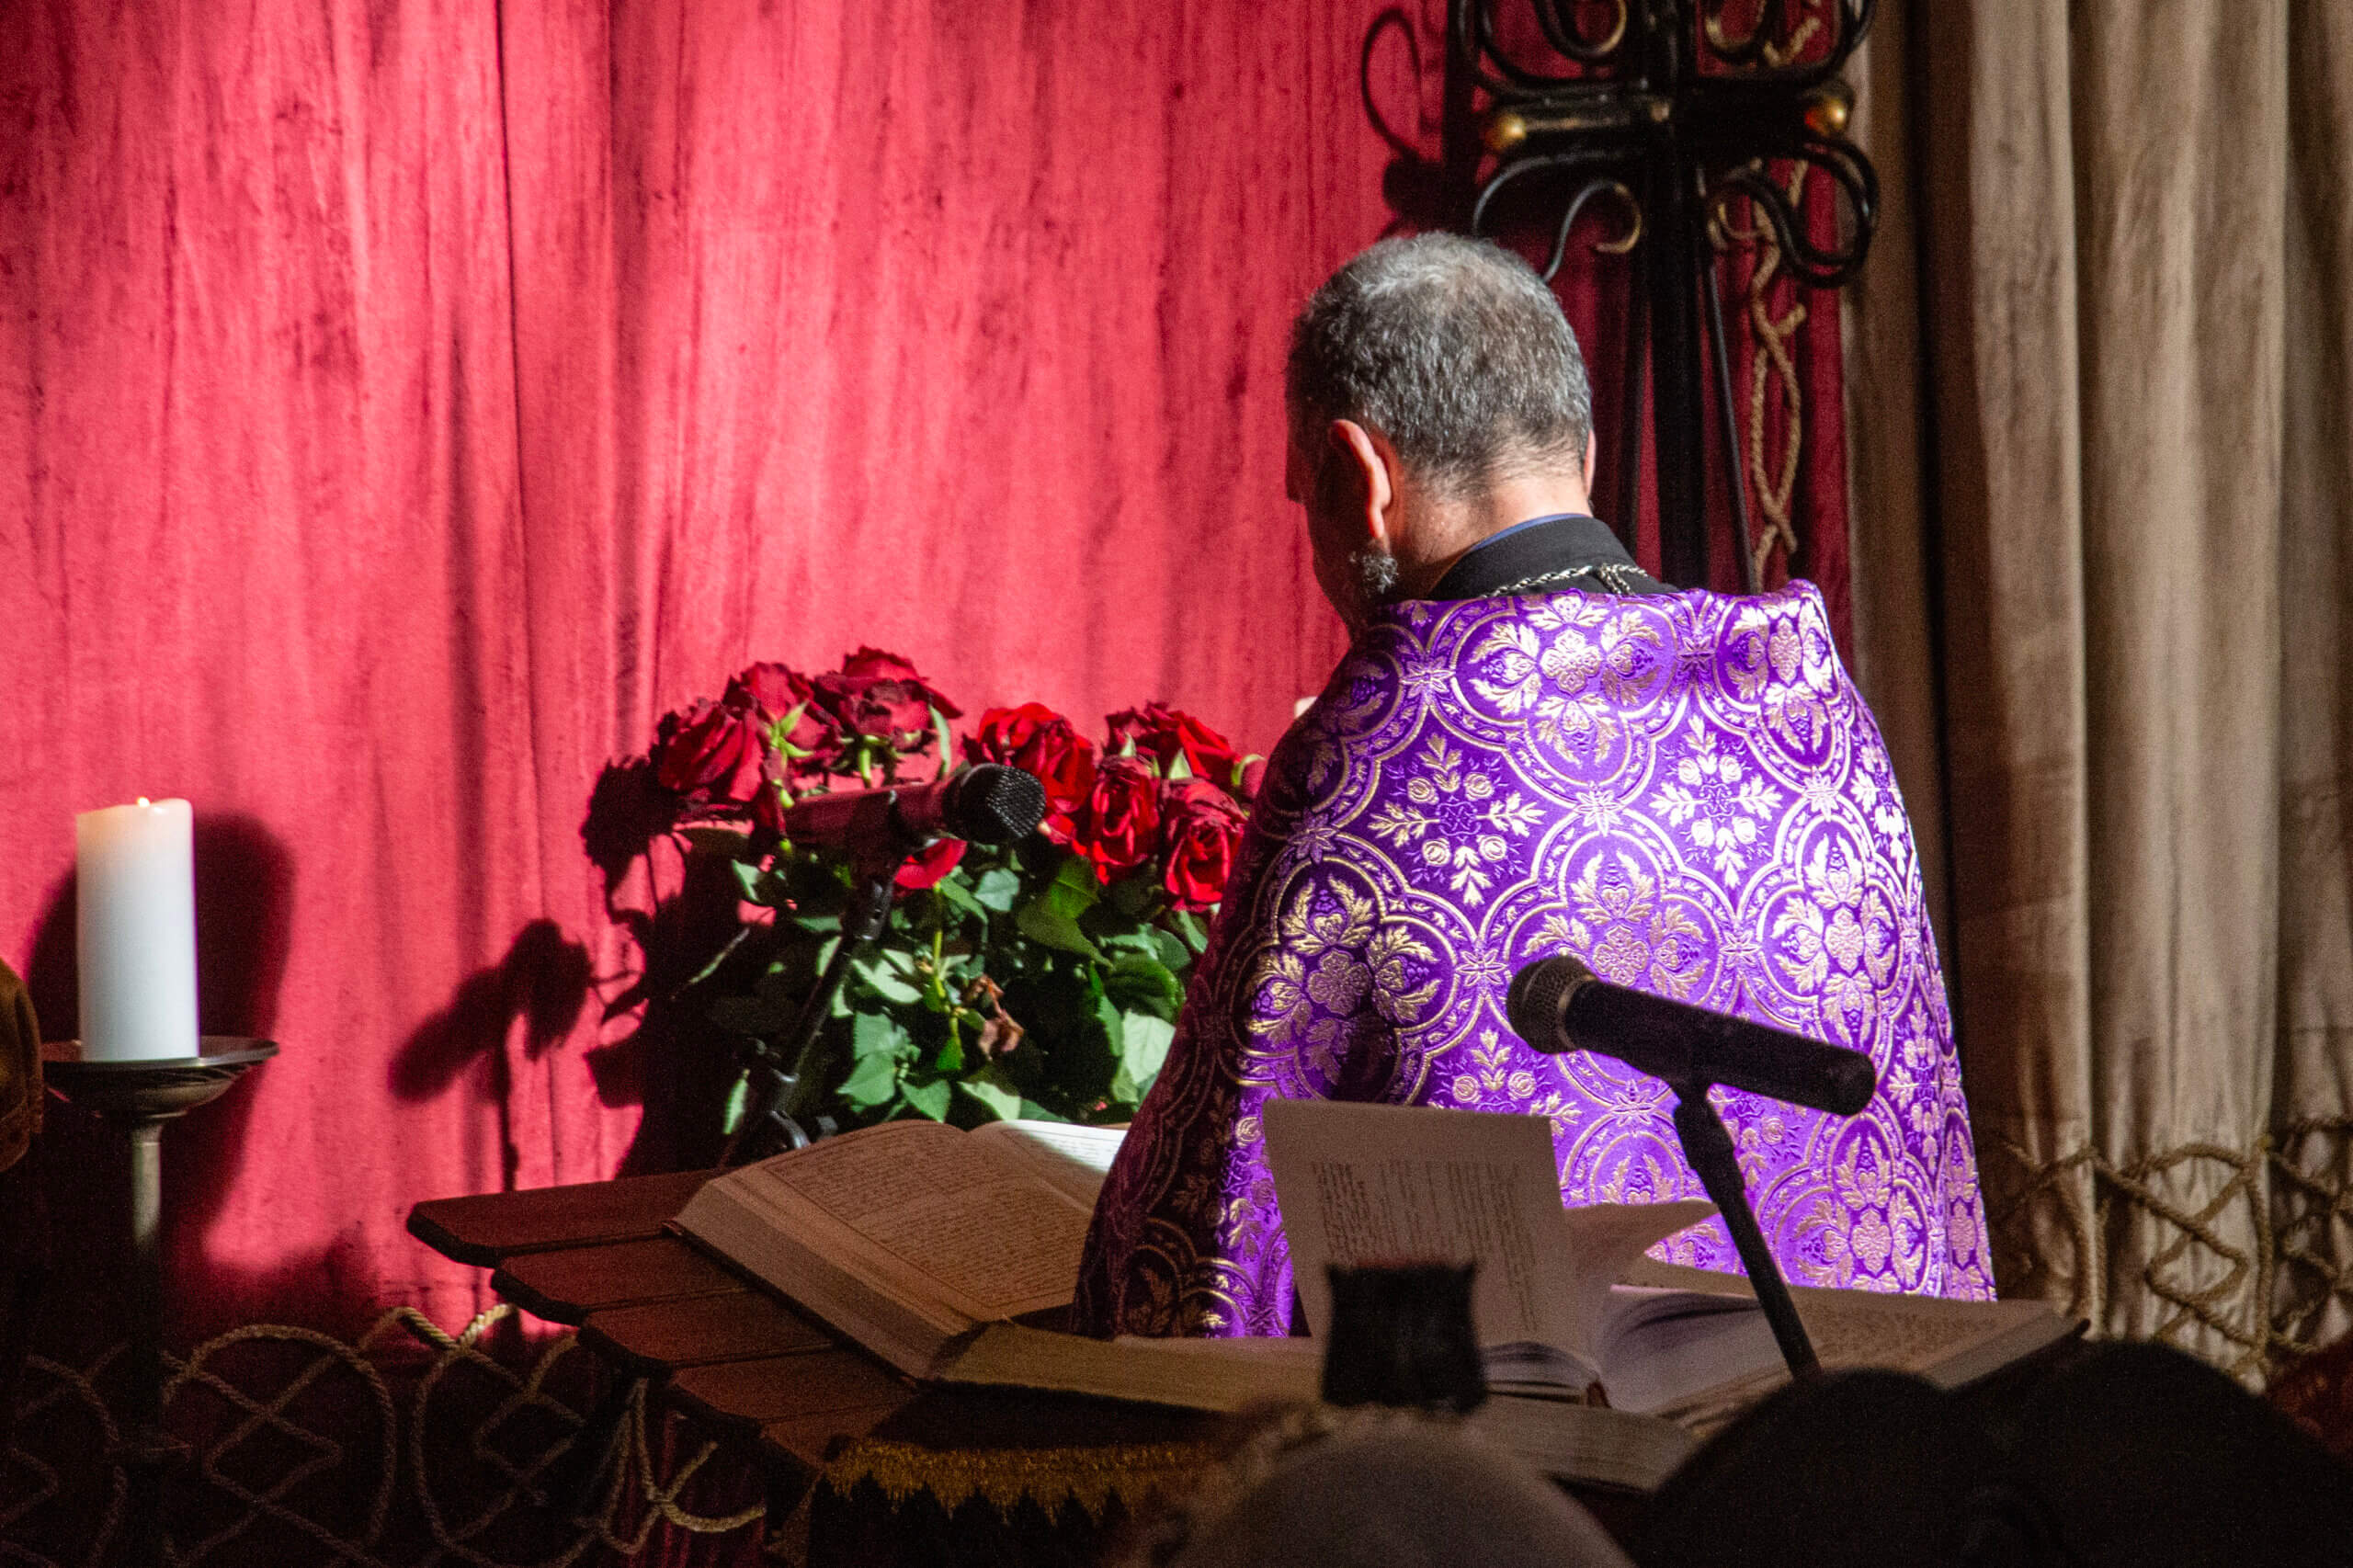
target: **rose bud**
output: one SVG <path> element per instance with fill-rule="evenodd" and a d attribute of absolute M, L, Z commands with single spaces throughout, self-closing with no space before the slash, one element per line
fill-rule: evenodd
<path fill-rule="evenodd" d="M 1085 825 L 1075 848 L 1094 865 L 1099 881 L 1108 883 L 1138 869 L 1151 859 L 1157 849 L 1160 822 L 1160 782 L 1149 764 L 1135 757 L 1109 757 L 1099 763 L 1090 795 Z"/>
<path fill-rule="evenodd" d="M 765 753 L 763 728 L 756 713 L 744 707 L 706 700 L 664 720 L 657 744 L 657 780 L 664 787 L 687 798 L 690 803 L 749 803 L 761 780 Z"/>
<path fill-rule="evenodd" d="M 1095 781 L 1097 766 L 1095 747 L 1066 719 L 1040 704 L 1029 703 L 1014 709 L 994 708 L 982 715 L 975 733 L 964 741 L 964 753 L 968 762 L 993 762 L 1022 768 L 1038 778 L 1045 789 L 1049 810 L 1039 830 L 1056 844 L 1071 845 Z"/>
<path fill-rule="evenodd" d="M 1240 756 L 1229 741 L 1195 718 L 1155 701 L 1140 710 L 1130 710 L 1108 717 L 1110 752 L 1125 751 L 1131 743 L 1137 755 L 1152 757 L 1165 776 L 1170 771 L 1176 756 L 1183 756 L 1191 774 L 1232 789 Z"/>
<path fill-rule="evenodd" d="M 779 780 L 773 777 L 764 777 L 755 792 L 752 803 L 752 818 L 756 828 L 778 838 L 784 836 L 784 819 L 789 799 Z"/>
<path fill-rule="evenodd" d="M 1168 786 L 1163 802 L 1164 888 L 1178 909 L 1201 911 L 1219 903 L 1231 875 L 1245 819 L 1226 790 L 1205 778 L 1179 780 Z"/>

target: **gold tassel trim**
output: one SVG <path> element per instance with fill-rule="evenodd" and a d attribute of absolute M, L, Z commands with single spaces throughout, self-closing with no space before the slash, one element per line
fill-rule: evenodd
<path fill-rule="evenodd" d="M 1097 1523 L 1115 1496 L 1131 1508 L 1147 1497 L 1182 1487 L 1217 1462 L 1218 1451 L 1205 1443 L 1171 1443 L 979 1450 L 946 1450 L 881 1439 L 854 1439 L 825 1465 L 823 1481 L 834 1492 L 847 1496 L 860 1482 L 872 1482 L 894 1506 L 927 1493 L 949 1514 L 976 1494 L 1007 1516 L 1024 1500 L 1034 1501 L 1050 1515 L 1073 1501 Z"/>

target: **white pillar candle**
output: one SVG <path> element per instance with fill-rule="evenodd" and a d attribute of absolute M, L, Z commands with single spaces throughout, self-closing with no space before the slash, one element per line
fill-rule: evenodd
<path fill-rule="evenodd" d="M 196 1057 L 199 1046 L 190 805 L 184 800 L 141 801 L 77 814 L 77 931 L 82 1049 L 84 1060 L 132 1060 Z"/>

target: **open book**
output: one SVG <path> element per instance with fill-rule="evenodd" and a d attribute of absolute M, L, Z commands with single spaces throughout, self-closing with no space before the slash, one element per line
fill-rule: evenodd
<path fill-rule="evenodd" d="M 943 1349 L 983 1324 L 1066 1306 L 1071 1300 L 1092 1207 L 1122 1135 L 1120 1130 L 1034 1121 L 998 1121 L 970 1133 L 938 1122 L 908 1120 L 863 1129 L 727 1173 L 703 1185 L 676 1219 L 677 1228 L 748 1271 L 913 1377 L 936 1376 Z"/>
<path fill-rule="evenodd" d="M 1267 1144 L 1298 1286 L 1312 1333 L 1325 1332 L 1332 1309 L 1326 1268 L 1393 1261 L 1475 1263 L 1472 1311 L 1492 1390 L 1585 1400 L 1597 1383 L 1610 1407 L 1646 1412 L 1781 1364 L 1763 1312 L 1746 1292 L 1626 1286 L 1620 1281 L 1648 1247 L 1715 1212 L 1705 1200 L 1563 1209 L 1549 1121 L 1542 1118 L 1303 1100 L 1270 1103 L 1266 1111 Z"/>

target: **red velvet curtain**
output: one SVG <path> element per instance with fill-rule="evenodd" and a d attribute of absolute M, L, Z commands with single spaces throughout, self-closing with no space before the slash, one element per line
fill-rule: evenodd
<path fill-rule="evenodd" d="M 654 719 L 758 655 L 822 665 L 862 641 L 906 653 L 968 706 L 1037 698 L 1085 718 L 1161 696 L 1266 747 L 1340 647 L 1281 493 L 1280 359 L 1289 317 L 1305 289 L 1392 221 L 1358 74 L 1378 3 L 778 4 L 433 0 L 369 6 L 55 3 L 0 7 L 0 710 L 9 717 L 0 768 L 0 952 L 31 974 L 51 1035 L 73 1029 L 72 812 L 142 795 L 185 794 L 199 814 L 205 1027 L 278 1038 L 285 1054 L 165 1140 L 183 1334 L 256 1316 L 347 1327 L 395 1300 L 461 1322 L 484 1287 L 404 1235 L 405 1208 L 429 1195 L 600 1178 L 623 1160 L 649 1084 L 680 1066 L 615 1048 L 629 1021 L 599 1019 L 632 960 L 580 839 L 589 792 L 605 761 L 644 745 Z M 61 1114 L 51 1127 L 69 1252 L 110 1221 L 87 1178 L 104 1150 Z"/>
<path fill-rule="evenodd" d="M 431 0 L 338 7 L 271 0 L 0 0 L 0 953 L 28 972 L 50 1034 L 73 1032 L 72 813 L 147 793 L 195 802 L 205 1028 L 280 1040 L 285 1054 L 165 1140 L 179 1338 L 256 1316 L 347 1330 L 395 1301 L 460 1322 L 483 1299 L 482 1275 L 441 1263 L 401 1230 L 416 1199 L 604 1177 L 629 1154 L 643 1102 L 685 1072 L 603 1016 L 635 960 L 580 832 L 599 769 L 644 744 L 654 719 L 756 656 L 820 665 L 863 641 L 907 654 L 968 708 L 1035 698 L 1081 717 L 1165 697 L 1265 749 L 1340 649 L 1281 489 L 1280 359 L 1295 303 L 1328 268 L 1415 210 L 1416 157 L 1436 154 L 1442 0 L 1105 0 L 1095 2 Z M 91 1278 L 112 1244 L 102 1143 L 63 1114 L 49 1139 L 68 1280 Z M 1572 263 L 1572 319 L 1596 330 L 1594 283 Z"/>

